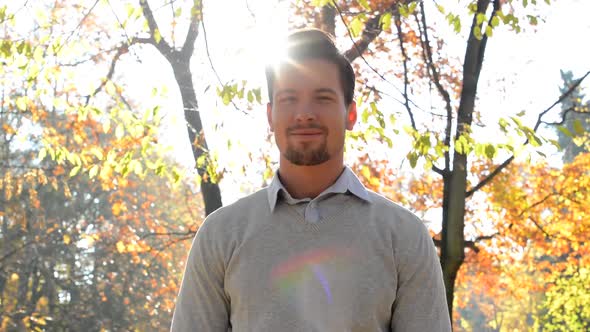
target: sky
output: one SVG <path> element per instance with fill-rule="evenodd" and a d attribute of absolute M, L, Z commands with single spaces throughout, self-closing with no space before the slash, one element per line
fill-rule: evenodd
<path fill-rule="evenodd" d="M 497 118 L 525 110 L 524 122 L 532 127 L 539 112 L 551 105 L 559 96 L 560 70 L 573 70 L 576 77 L 583 75 L 590 67 L 584 37 L 590 34 L 590 21 L 585 17 L 590 10 L 590 0 L 557 0 L 550 6 L 541 3 L 537 8 L 545 21 L 518 34 L 508 31 L 496 31 L 488 43 L 479 86 L 478 106 L 486 124 L 497 124 Z M 210 54 L 214 66 L 223 82 L 247 80 L 250 87 L 264 87 L 264 65 L 269 58 L 268 40 L 275 40 L 287 33 L 287 15 L 288 1 L 258 0 L 228 0 L 224 1 L 206 1 L 205 23 Z M 231 170 L 221 184 L 225 205 L 262 186 L 257 165 L 248 165 L 246 177 L 237 170 L 247 159 L 248 153 L 261 154 L 261 149 L 267 148 L 266 95 L 263 91 L 263 104 L 251 110 L 237 110 L 231 106 L 225 107 L 216 96 L 215 88 L 219 86 L 212 71 L 204 46 L 204 33 L 202 30 L 196 43 L 196 51 L 192 64 L 193 78 L 210 147 L 217 152 L 221 164 Z M 191 165 L 192 156 L 184 128 L 179 95 L 170 69 L 158 55 L 142 57 L 143 63 L 129 63 L 126 70 L 136 73 L 130 95 L 144 95 L 154 87 L 167 91 L 165 96 L 154 99 L 153 103 L 164 103 L 166 128 L 162 134 L 163 141 L 173 145 L 173 154 L 186 165 Z M 439 35 L 444 35 L 447 53 L 459 60 L 463 57 L 468 23 L 464 22 L 463 32 L 459 35 L 452 33 L 447 25 L 438 23 Z M 388 156 L 395 166 L 401 165 L 408 147 L 406 142 L 398 139 L 393 150 L 382 150 L 381 153 Z M 492 141 L 497 139 L 497 131 L 493 125 L 482 129 L 482 139 Z M 227 133 L 231 133 L 232 149 L 227 149 Z M 277 159 L 276 149 L 272 149 L 273 160 Z M 444 2 L 451 9 L 455 1 Z M 217 126 L 222 123 L 224 129 L 218 130 Z M 147 73 L 145 67 L 153 68 Z M 590 81 L 583 86 L 590 87 Z M 432 13 L 431 20 L 437 18 Z"/>

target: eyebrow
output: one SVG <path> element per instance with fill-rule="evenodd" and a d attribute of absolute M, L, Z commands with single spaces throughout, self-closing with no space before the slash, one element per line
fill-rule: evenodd
<path fill-rule="evenodd" d="M 283 90 L 278 90 L 275 97 L 278 97 L 283 94 L 293 94 L 297 92 L 293 89 L 281 89 Z"/>
<path fill-rule="evenodd" d="M 315 90 L 315 93 L 326 93 L 331 94 L 335 96 L 339 95 L 333 89 L 329 88 L 320 88 Z"/>
<path fill-rule="evenodd" d="M 314 93 L 319 94 L 325 93 L 330 94 L 336 96 L 338 95 L 336 91 L 330 88 L 319 88 L 314 91 Z M 284 94 L 295 94 L 298 92 L 294 89 L 287 88 L 287 89 L 278 90 L 276 93 L 275 97 L 279 97 Z"/>

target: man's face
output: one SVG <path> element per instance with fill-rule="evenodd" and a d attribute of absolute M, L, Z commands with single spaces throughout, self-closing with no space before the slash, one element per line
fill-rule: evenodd
<path fill-rule="evenodd" d="M 318 165 L 335 158 L 342 158 L 344 145 L 345 129 L 351 130 L 356 120 L 356 105 L 353 103 L 346 109 L 338 67 L 334 64 L 324 60 L 311 59 L 300 62 L 295 65 L 283 66 L 275 75 L 273 98 L 273 104 L 267 105 L 267 113 L 270 129 L 274 132 L 276 143 L 283 158 L 296 165 L 305 166 Z"/>

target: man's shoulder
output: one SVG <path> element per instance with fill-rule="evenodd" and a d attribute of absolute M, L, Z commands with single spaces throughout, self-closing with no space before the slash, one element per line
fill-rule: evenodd
<path fill-rule="evenodd" d="M 241 198 L 230 204 L 221 207 L 206 217 L 202 225 L 211 228 L 223 228 L 226 232 L 228 228 L 232 229 L 238 227 L 244 227 L 248 220 L 255 220 L 259 218 L 263 218 L 265 214 L 269 214 L 269 205 L 267 197 L 267 189 L 263 188 L 253 193 Z"/>
<path fill-rule="evenodd" d="M 367 190 L 371 202 L 372 214 L 385 226 L 390 226 L 400 231 L 404 229 L 407 231 L 413 232 L 420 228 L 424 227 L 424 224 L 418 216 L 407 208 L 399 204 L 380 194 L 370 190 Z"/>
<path fill-rule="evenodd" d="M 415 214 L 405 207 L 378 193 L 368 189 L 367 190 L 372 207 L 380 212 L 381 211 L 385 212 L 389 214 L 394 213 L 392 214 L 403 216 L 410 216 L 416 218 Z"/>

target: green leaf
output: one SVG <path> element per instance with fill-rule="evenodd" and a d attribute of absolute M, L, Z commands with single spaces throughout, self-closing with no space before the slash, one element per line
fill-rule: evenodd
<path fill-rule="evenodd" d="M 312 0 L 312 2 L 311 2 L 313 6 L 322 7 L 332 3 L 330 2 L 333 0 Z"/>
<path fill-rule="evenodd" d="M 370 104 L 371 110 L 373 114 L 379 114 L 379 112 L 375 102 L 371 102 Z"/>
<path fill-rule="evenodd" d="M 485 14 L 481 13 L 478 13 L 476 16 L 476 21 L 477 25 L 481 25 L 487 18 Z"/>
<path fill-rule="evenodd" d="M 491 21 L 491 26 L 494 27 L 498 26 L 500 22 L 499 18 L 497 17 L 499 16 L 494 16 Z"/>
<path fill-rule="evenodd" d="M 409 17 L 409 13 L 407 5 L 400 3 L 398 5 L 398 10 L 399 14 L 405 18 L 407 18 Z"/>
<path fill-rule="evenodd" d="M 408 7 L 408 14 L 413 14 L 415 11 L 417 6 L 417 2 L 416 1 L 411 3 L 410 3 Z"/>
<path fill-rule="evenodd" d="M 174 12 L 174 17 L 180 17 L 182 12 L 182 7 L 178 7 Z"/>
<path fill-rule="evenodd" d="M 231 98 L 229 92 L 224 92 L 222 96 L 222 101 L 225 106 L 229 105 L 230 101 L 231 103 Z"/>
<path fill-rule="evenodd" d="M 106 82 L 105 87 L 106 92 L 110 95 L 115 95 L 116 93 L 116 87 L 113 82 L 109 80 L 109 81 Z"/>
<path fill-rule="evenodd" d="M 390 29 L 391 25 L 392 15 L 390 12 L 386 12 L 382 17 L 381 15 L 380 22 L 382 26 L 382 29 L 386 31 Z"/>
<path fill-rule="evenodd" d="M 486 25 L 485 33 L 487 37 L 492 37 L 493 33 L 493 31 L 492 27 L 488 25 L 487 27 Z"/>
<path fill-rule="evenodd" d="M 416 167 L 418 159 L 418 155 L 412 152 L 408 154 L 408 158 L 410 162 L 411 167 L 414 168 Z"/>
<path fill-rule="evenodd" d="M 363 123 L 366 123 L 368 121 L 369 113 L 368 109 L 365 108 L 362 113 L 361 115 L 361 119 Z"/>
<path fill-rule="evenodd" d="M 363 9 L 368 10 L 370 10 L 371 9 L 367 0 L 359 0 L 359 3 Z"/>
<path fill-rule="evenodd" d="M 390 114 L 389 118 L 390 124 L 394 125 L 396 122 L 396 118 L 394 114 Z"/>
<path fill-rule="evenodd" d="M 349 25 L 349 27 L 351 31 L 352 36 L 356 38 L 357 37 L 361 34 L 362 28 L 363 30 L 364 25 L 359 16 L 356 16 L 351 22 Z"/>
<path fill-rule="evenodd" d="M 489 159 L 493 159 L 495 155 L 496 151 L 496 148 L 491 144 L 487 144 L 485 147 L 485 154 Z"/>
<path fill-rule="evenodd" d="M 538 24 L 538 20 L 536 16 L 531 15 L 527 15 L 528 19 L 529 19 L 529 23 L 532 25 L 536 25 Z"/>
<path fill-rule="evenodd" d="M 259 88 L 255 89 L 253 91 L 255 95 L 257 103 L 261 104 L 262 102 L 261 93 L 261 89 Z"/>
<path fill-rule="evenodd" d="M 162 38 L 162 36 L 159 30 L 160 29 L 155 29 L 153 33 L 153 37 L 157 45 L 158 44 L 159 44 Z"/>
<path fill-rule="evenodd" d="M 458 16 L 457 15 L 453 21 L 453 26 L 454 30 L 456 33 L 460 33 L 461 31 L 461 22 Z"/>
<path fill-rule="evenodd" d="M 476 39 L 481 40 L 483 36 L 481 31 L 481 27 L 477 26 L 476 25 L 473 29 L 473 34 Z"/>

